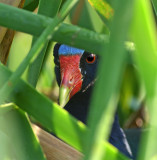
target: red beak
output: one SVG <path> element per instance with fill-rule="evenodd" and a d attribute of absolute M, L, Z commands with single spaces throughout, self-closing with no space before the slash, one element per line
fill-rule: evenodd
<path fill-rule="evenodd" d="M 65 105 L 73 95 L 75 95 L 81 89 L 82 85 L 82 76 L 80 68 L 79 69 L 81 55 L 79 54 L 75 54 L 77 55 L 67 55 L 69 56 L 64 55 L 60 55 L 59 59 L 60 61 L 60 66 L 61 80 L 60 91 L 59 98 L 59 102 L 61 106 L 62 107 L 66 106 Z"/>

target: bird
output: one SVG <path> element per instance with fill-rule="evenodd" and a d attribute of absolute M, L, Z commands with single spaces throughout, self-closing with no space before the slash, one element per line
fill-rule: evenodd
<path fill-rule="evenodd" d="M 54 47 L 53 53 L 55 66 L 55 72 L 56 78 L 59 88 L 59 104 L 73 116 L 84 123 L 85 124 L 87 124 L 88 111 L 89 111 L 91 96 L 93 89 L 97 79 L 97 71 L 99 62 L 101 57 L 93 53 L 91 53 L 82 49 L 74 48 L 74 47 L 63 44 L 56 43 Z M 122 128 L 120 127 L 119 122 L 118 115 L 119 114 L 115 113 L 114 122 L 113 121 L 111 132 L 109 138 L 109 142 L 114 146 L 122 153 L 127 156 L 127 157 L 132 158 L 132 153 L 124 132 Z"/>

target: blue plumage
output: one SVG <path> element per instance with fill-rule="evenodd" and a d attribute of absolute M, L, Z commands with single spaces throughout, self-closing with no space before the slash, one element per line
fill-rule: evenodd
<path fill-rule="evenodd" d="M 60 56 L 61 55 L 70 55 L 83 54 L 84 52 L 84 50 L 72 47 L 65 45 L 61 45 L 58 52 Z"/>

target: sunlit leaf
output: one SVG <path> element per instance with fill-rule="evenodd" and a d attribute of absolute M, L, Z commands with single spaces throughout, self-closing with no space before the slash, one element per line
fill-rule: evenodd
<path fill-rule="evenodd" d="M 114 11 L 112 7 L 111 7 L 109 3 L 108 3 L 104 0 L 88 0 L 91 5 L 95 8 L 97 12 L 107 19 L 109 20 L 110 19 L 113 17 Z"/>
<path fill-rule="evenodd" d="M 10 159 L 22 160 L 35 159 L 42 160 L 46 160 L 39 143 L 35 135 L 34 134 L 30 124 L 30 122 L 27 116 L 23 111 L 19 110 L 16 106 L 12 104 L 8 104 L 8 106 L 6 105 L 4 106 L 0 106 L 0 137 L 1 141 L 0 148 L 0 155 L 1 159 L 5 159 L 12 160 Z"/>
<path fill-rule="evenodd" d="M 146 93 L 147 103 L 148 107 L 147 107 L 149 115 L 149 125 L 150 129 L 148 133 L 144 134 L 143 138 L 141 142 L 141 146 L 139 154 L 138 160 L 147 160 L 151 158 L 154 154 L 157 154 L 157 144 L 155 141 L 155 137 L 157 134 L 157 129 L 156 131 L 157 125 L 156 117 L 157 107 L 156 108 L 157 100 L 156 98 L 157 94 L 157 62 L 156 64 L 157 56 L 157 42 L 156 31 L 152 10 L 149 0 L 144 1 L 142 0 L 137 0 L 139 1 L 135 1 L 135 7 L 133 21 L 132 26 L 132 30 L 131 35 L 135 43 L 136 47 L 136 54 L 134 55 L 137 63 L 142 81 L 144 84 Z"/>

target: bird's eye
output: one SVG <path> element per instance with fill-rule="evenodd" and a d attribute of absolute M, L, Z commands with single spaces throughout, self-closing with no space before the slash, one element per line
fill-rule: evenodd
<path fill-rule="evenodd" d="M 96 55 L 94 54 L 89 54 L 86 58 L 86 62 L 91 64 L 95 62 L 96 58 Z"/>

